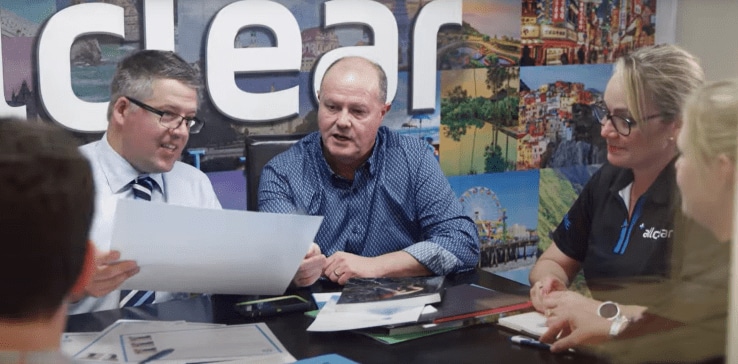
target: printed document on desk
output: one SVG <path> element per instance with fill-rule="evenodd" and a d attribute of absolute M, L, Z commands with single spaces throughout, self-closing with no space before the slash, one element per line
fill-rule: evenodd
<path fill-rule="evenodd" d="M 185 322 L 164 322 L 119 320 L 105 330 L 84 349 L 73 356 L 77 361 L 113 361 L 121 363 L 133 363 L 148 362 L 159 354 L 160 358 L 150 363 L 185 363 L 214 361 L 239 363 L 252 362 L 286 363 L 296 361 L 264 323 L 233 325 L 221 325 Z"/>
<path fill-rule="evenodd" d="M 179 206 L 153 202 L 123 199 L 118 202 L 114 222 L 110 248 L 121 251 L 121 260 L 135 260 L 141 269 L 139 273 L 127 279 L 121 288 L 126 289 L 223 294 L 280 295 L 284 293 L 313 241 L 322 221 L 322 216 L 312 216 L 198 208 Z"/>
<path fill-rule="evenodd" d="M 159 321 L 137 320 L 127 320 L 123 319 L 117 321 L 109 326 L 101 332 L 95 333 L 94 337 L 84 342 L 85 337 L 90 338 L 86 335 L 79 338 L 84 341 L 76 342 L 71 342 L 63 339 L 61 343 L 61 350 L 71 357 L 81 360 L 96 361 L 94 360 L 109 361 L 119 361 L 119 359 L 124 357 L 124 349 L 120 341 L 119 337 L 126 334 L 144 332 L 163 332 L 171 330 L 181 330 L 185 328 L 196 328 L 219 327 L 226 326 L 221 324 L 201 323 L 190 323 L 183 321 Z M 72 333 L 65 333 L 62 337 L 69 335 L 75 335 Z"/>

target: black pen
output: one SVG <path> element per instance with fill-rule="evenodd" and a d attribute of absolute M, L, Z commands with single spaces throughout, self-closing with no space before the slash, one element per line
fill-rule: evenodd
<path fill-rule="evenodd" d="M 550 345 L 528 337 L 520 335 L 517 335 L 510 338 L 512 342 L 517 344 L 530 346 L 542 349 L 550 350 Z"/>
<path fill-rule="evenodd" d="M 165 349 L 158 352 L 148 357 L 140 362 L 139 364 L 143 364 L 151 362 L 162 358 L 172 353 L 175 350 L 172 348 L 168 349 Z"/>

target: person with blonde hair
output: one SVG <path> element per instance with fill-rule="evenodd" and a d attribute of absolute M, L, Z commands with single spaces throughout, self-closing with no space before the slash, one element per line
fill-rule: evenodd
<path fill-rule="evenodd" d="M 738 80 L 730 80 L 710 84 L 692 97 L 687 104 L 683 129 L 678 138 L 678 145 L 682 153 L 677 163 L 677 182 L 682 192 L 682 208 L 684 212 L 711 230 L 719 241 L 727 242 L 731 237 L 733 217 L 733 195 L 736 154 L 738 115 Z"/>
<path fill-rule="evenodd" d="M 612 333 L 612 322 L 592 312 L 571 310 L 554 309 L 548 321 L 549 331 L 540 338 L 544 341 L 553 342 L 552 351 L 562 351 L 574 346 L 602 342 L 617 336 L 617 340 L 590 348 L 596 352 L 610 356 L 616 362 L 684 361 L 721 360 L 725 353 L 731 240 L 733 232 L 735 177 L 738 143 L 738 79 L 711 83 L 696 91 L 686 102 L 683 117 L 683 126 L 676 142 L 681 152 L 676 164 L 676 181 L 681 192 L 681 207 L 684 213 L 702 225 L 712 235 L 699 239 L 678 239 L 684 245 L 679 247 L 682 269 L 667 281 L 656 284 L 637 284 L 620 290 L 621 297 L 646 297 L 652 302 L 646 307 L 620 305 L 621 312 L 642 312 L 634 316 L 625 318 L 620 326 L 620 332 Z"/>
<path fill-rule="evenodd" d="M 666 277 L 670 271 L 670 254 L 677 211 L 674 163 L 677 156 L 676 139 L 681 123 L 682 105 L 687 96 L 704 82 L 704 73 L 696 58 L 684 50 L 674 45 L 658 45 L 639 49 L 618 59 L 601 101 L 593 105 L 594 114 L 602 126 L 601 133 L 607 144 L 607 161 L 590 179 L 574 203 L 552 235 L 553 242 L 539 258 L 529 274 L 531 299 L 539 312 L 550 313 L 549 309 L 561 305 L 571 305 L 586 310 L 595 310 L 601 302 L 566 289 L 581 269 L 593 296 L 597 298 L 596 282 L 601 279 L 637 276 Z"/>

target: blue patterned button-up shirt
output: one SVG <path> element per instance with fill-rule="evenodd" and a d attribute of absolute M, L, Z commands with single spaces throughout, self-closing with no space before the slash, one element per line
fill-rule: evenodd
<path fill-rule="evenodd" d="M 299 213 L 324 216 L 323 222 L 314 240 L 326 256 L 343 251 L 363 256 L 372 257 L 403 250 L 411 255 L 437 276 L 474 268 L 478 262 L 479 244 L 476 226 L 471 219 L 463 214 L 461 206 L 436 160 L 421 140 L 399 135 L 384 127 L 380 127 L 371 156 L 355 173 L 353 182 L 334 174 L 323 156 L 320 134 L 316 132 L 305 137 L 288 150 L 272 159 L 263 169 L 259 190 L 259 211 L 282 213 Z"/>

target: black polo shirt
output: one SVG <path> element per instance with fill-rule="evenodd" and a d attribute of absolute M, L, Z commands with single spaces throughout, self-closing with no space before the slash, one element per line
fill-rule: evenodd
<path fill-rule="evenodd" d="M 618 192 L 634 181 L 632 170 L 616 167 L 608 163 L 604 164 L 590 179 L 577 199 L 553 234 L 554 242 L 563 253 L 581 263 L 585 277 L 589 282 L 593 279 L 632 276 L 666 276 L 669 272 L 669 263 L 674 232 L 674 214 L 679 208 L 674 164 L 676 158 L 667 165 L 647 191 L 638 199 L 632 216 L 629 220 L 626 205 Z"/>

